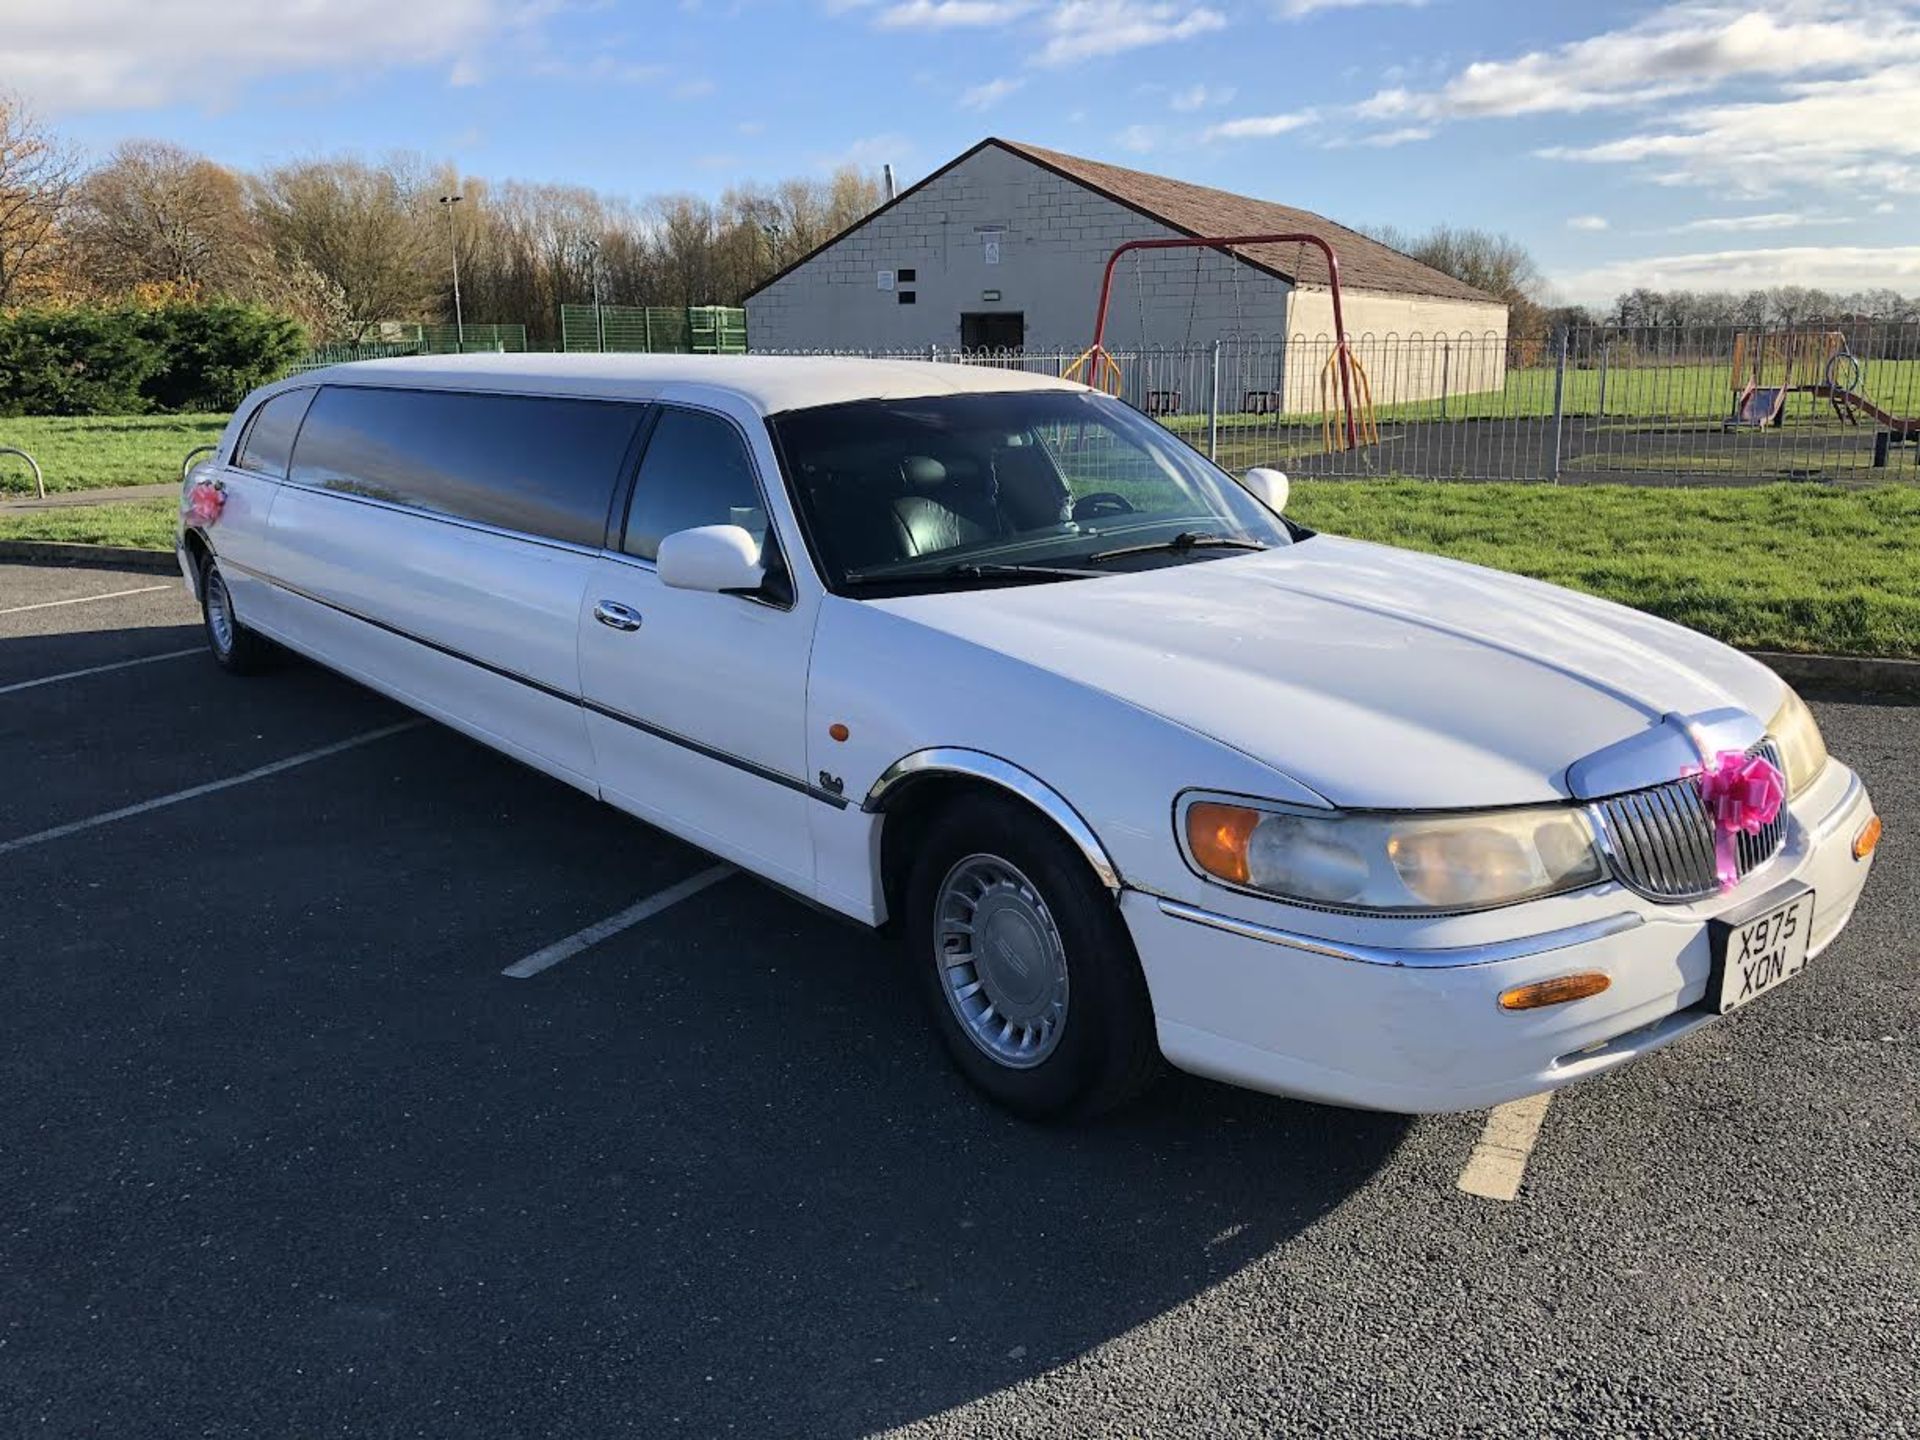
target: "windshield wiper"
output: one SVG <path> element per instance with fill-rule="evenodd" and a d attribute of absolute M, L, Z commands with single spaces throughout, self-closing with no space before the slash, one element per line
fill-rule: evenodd
<path fill-rule="evenodd" d="M 1099 571 L 1052 566 L 982 562 L 959 562 L 934 570 L 876 571 L 851 571 L 843 577 L 844 582 L 880 584 L 896 582 L 906 583 L 960 579 L 1020 578 L 1042 580 L 1102 578 Z"/>
<path fill-rule="evenodd" d="M 1094 553 L 1086 557 L 1088 563 L 1098 563 L 1131 555 L 1161 552 L 1184 553 L 1195 549 L 1212 548 L 1226 548 L 1258 551 L 1270 548 L 1262 542 L 1206 533 L 1183 531 L 1168 540 L 1122 547 Z"/>

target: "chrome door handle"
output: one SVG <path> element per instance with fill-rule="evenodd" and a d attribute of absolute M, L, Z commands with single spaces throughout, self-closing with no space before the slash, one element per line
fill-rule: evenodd
<path fill-rule="evenodd" d="M 614 629 L 631 632 L 640 629 L 644 620 L 638 611 L 620 602 L 602 599 L 596 602 L 593 612 L 594 618 L 600 623 Z"/>

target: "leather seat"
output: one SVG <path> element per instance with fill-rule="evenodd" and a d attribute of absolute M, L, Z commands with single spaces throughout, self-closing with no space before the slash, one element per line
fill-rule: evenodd
<path fill-rule="evenodd" d="M 893 501 L 891 508 L 903 559 L 978 542 L 997 534 L 1000 528 L 991 493 L 969 486 L 950 474 L 947 466 L 930 456 L 909 456 L 902 461 L 902 478 L 908 493 Z"/>

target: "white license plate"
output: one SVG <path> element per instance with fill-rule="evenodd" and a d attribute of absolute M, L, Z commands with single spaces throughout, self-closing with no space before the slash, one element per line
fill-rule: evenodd
<path fill-rule="evenodd" d="M 1709 1001 L 1722 1015 L 1770 991 L 1799 973 L 1806 965 L 1814 907 L 1814 893 L 1809 889 L 1780 905 L 1745 921 L 1715 924 L 1715 983 L 1709 987 Z"/>

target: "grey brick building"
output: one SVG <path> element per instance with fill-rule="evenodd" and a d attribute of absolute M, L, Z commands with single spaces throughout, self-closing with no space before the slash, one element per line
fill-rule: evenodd
<path fill-rule="evenodd" d="M 1340 259 L 1346 326 L 1350 335 L 1506 335 L 1507 313 L 1500 301 L 1312 212 L 991 137 L 972 148 L 758 288 L 745 300 L 752 349 L 904 349 L 963 345 L 1077 351 L 1090 342 L 1102 266 L 1115 246 L 1126 240 L 1158 236 L 1304 231 L 1326 238 Z M 1108 347 L 1208 345 L 1224 336 L 1326 336 L 1333 329 L 1325 263 L 1315 248 L 1264 244 L 1225 254 L 1207 250 L 1152 252 L 1123 260 L 1109 317 Z"/>

